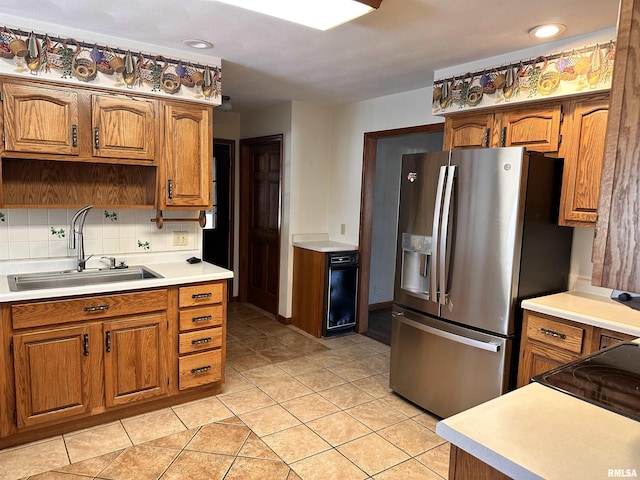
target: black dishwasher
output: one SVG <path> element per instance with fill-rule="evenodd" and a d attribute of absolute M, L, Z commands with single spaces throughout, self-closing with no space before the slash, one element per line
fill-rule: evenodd
<path fill-rule="evenodd" d="M 325 337 L 353 332 L 355 329 L 357 306 L 358 264 L 358 251 L 344 251 L 327 253 L 327 282 L 325 294 L 325 312 L 322 333 Z"/>

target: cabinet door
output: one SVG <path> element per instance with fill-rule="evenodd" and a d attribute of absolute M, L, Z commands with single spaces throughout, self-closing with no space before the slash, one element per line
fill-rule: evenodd
<path fill-rule="evenodd" d="M 541 374 L 580 357 L 578 355 L 574 355 L 541 345 L 528 342 L 521 347 L 520 361 L 518 369 L 517 388 L 521 387 L 528 384 L 533 376 Z"/>
<path fill-rule="evenodd" d="M 562 105 L 547 107 L 538 107 L 534 109 L 521 109 L 495 114 L 495 123 L 499 129 L 499 146 L 503 147 L 516 146 L 521 146 L 533 151 L 544 152 L 558 152 L 560 141 L 560 128 L 562 117 Z"/>
<path fill-rule="evenodd" d="M 92 352 L 89 345 L 89 327 L 85 325 L 76 327 L 13 335 L 17 420 L 18 427 L 25 427 L 90 412 L 90 355 L 100 355 L 100 352 Z"/>
<path fill-rule="evenodd" d="M 105 399 L 107 407 L 126 404 L 137 401 L 166 395 L 168 388 L 167 366 L 165 364 L 167 335 L 166 315 L 159 314 L 103 323 L 104 347 L 105 389 Z"/>
<path fill-rule="evenodd" d="M 609 104 L 607 96 L 596 99 L 571 102 L 564 138 L 560 156 L 564 158 L 564 165 L 562 189 L 560 218 L 559 223 L 563 225 L 576 226 L 594 226 L 596 221 L 607 121 Z"/>
<path fill-rule="evenodd" d="M 3 88 L 5 151 L 73 155 L 78 155 L 77 129 L 78 125 L 78 95 L 74 90 L 69 89 L 36 85 L 27 82 L 15 83 L 4 81 Z"/>
<path fill-rule="evenodd" d="M 92 100 L 93 156 L 98 157 L 133 159 L 154 161 L 155 157 L 156 127 L 155 120 L 155 101 L 147 99 L 134 99 L 117 96 L 93 95 Z"/>
<path fill-rule="evenodd" d="M 211 113 L 210 108 L 197 105 L 189 105 L 165 103 L 164 108 L 164 133 L 165 137 L 164 160 L 165 180 L 161 190 L 164 205 L 174 207 L 196 207 L 202 209 L 208 209 L 211 205 L 211 198 L 212 142 L 213 136 L 210 123 Z"/>
<path fill-rule="evenodd" d="M 444 150 L 449 150 L 471 148 L 485 148 L 490 146 L 493 120 L 494 114 L 473 114 L 471 115 L 458 115 L 450 116 L 445 119 L 445 125 L 443 147 Z"/>

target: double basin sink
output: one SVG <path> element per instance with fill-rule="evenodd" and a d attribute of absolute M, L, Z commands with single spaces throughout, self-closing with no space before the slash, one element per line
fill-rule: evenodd
<path fill-rule="evenodd" d="M 158 278 L 163 278 L 162 276 L 143 266 L 131 266 L 127 268 L 105 269 L 88 269 L 81 271 L 74 270 L 34 273 L 16 274 L 7 276 L 10 292 L 24 291 L 44 289 L 72 287 L 86 285 L 105 284 L 138 280 Z"/>

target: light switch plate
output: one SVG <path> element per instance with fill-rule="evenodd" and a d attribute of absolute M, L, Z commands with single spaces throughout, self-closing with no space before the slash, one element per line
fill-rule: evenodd
<path fill-rule="evenodd" d="M 173 234 L 173 245 L 176 246 L 187 246 L 188 244 L 188 232 L 186 231 L 174 231 Z"/>

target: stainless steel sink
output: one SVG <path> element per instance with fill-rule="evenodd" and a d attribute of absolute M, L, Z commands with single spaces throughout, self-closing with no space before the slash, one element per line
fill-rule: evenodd
<path fill-rule="evenodd" d="M 143 266 L 132 266 L 122 269 L 87 269 L 80 272 L 76 270 L 70 270 L 38 273 L 16 274 L 7 276 L 10 291 L 19 291 L 43 289 L 72 287 L 91 284 L 92 285 L 106 283 L 125 282 L 135 280 L 158 278 L 163 278 L 162 276 Z"/>

